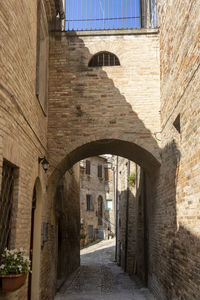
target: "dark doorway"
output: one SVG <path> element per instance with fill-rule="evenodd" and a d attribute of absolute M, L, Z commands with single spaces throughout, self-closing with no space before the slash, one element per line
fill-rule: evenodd
<path fill-rule="evenodd" d="M 34 186 L 32 202 L 32 206 L 31 221 L 31 228 L 30 245 L 30 253 L 31 267 L 31 271 L 32 269 L 33 253 L 33 246 L 34 230 L 35 212 L 37 199 L 36 194 L 36 187 Z M 31 291 L 32 277 L 32 273 L 29 273 L 28 290 L 28 299 L 31 300 Z"/>
<path fill-rule="evenodd" d="M 102 225 L 103 224 L 102 220 L 103 216 L 103 200 L 102 196 L 99 196 L 98 199 L 98 225 Z"/>

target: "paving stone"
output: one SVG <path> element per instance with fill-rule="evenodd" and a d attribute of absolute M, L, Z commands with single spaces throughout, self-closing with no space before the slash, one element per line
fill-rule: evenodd
<path fill-rule="evenodd" d="M 123 299 L 130 300 L 151 300 L 156 299 L 151 294 L 149 290 L 145 288 L 137 287 L 137 283 L 132 280 L 128 274 L 124 273 L 120 267 L 113 261 L 113 253 L 115 249 L 115 239 L 111 240 L 106 240 L 81 250 L 81 267 L 71 282 L 67 280 L 57 295 L 56 294 L 55 300 L 61 300 L 65 299 L 72 300 L 119 300 Z"/>

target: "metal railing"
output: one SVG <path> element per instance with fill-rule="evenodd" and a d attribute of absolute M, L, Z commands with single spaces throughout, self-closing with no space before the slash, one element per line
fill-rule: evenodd
<path fill-rule="evenodd" d="M 123 29 L 132 29 L 146 27 L 156 27 L 157 18 L 156 13 L 157 10 L 156 5 L 156 0 L 66 0 L 66 11 L 65 30 L 68 31 L 93 30 Z"/>

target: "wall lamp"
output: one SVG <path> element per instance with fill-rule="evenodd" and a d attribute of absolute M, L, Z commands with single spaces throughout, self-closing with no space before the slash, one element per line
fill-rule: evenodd
<path fill-rule="evenodd" d="M 40 157 L 39 156 L 38 160 L 39 165 L 41 163 L 43 168 L 46 173 L 49 167 L 49 163 L 45 157 L 46 156 L 43 157 L 42 158 Z"/>

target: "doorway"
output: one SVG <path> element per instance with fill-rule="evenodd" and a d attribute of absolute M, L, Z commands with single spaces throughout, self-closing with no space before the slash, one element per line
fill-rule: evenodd
<path fill-rule="evenodd" d="M 102 196 L 99 196 L 98 199 L 98 225 L 102 225 L 103 221 L 102 223 L 103 213 L 103 200 Z"/>
<path fill-rule="evenodd" d="M 33 190 L 32 202 L 31 221 L 31 226 L 30 247 L 30 256 L 32 273 L 29 273 L 28 292 L 28 299 L 31 300 L 35 300 L 39 299 L 39 295 L 40 273 L 40 263 L 41 241 L 41 197 L 41 185 L 39 179 L 37 179 Z"/>

